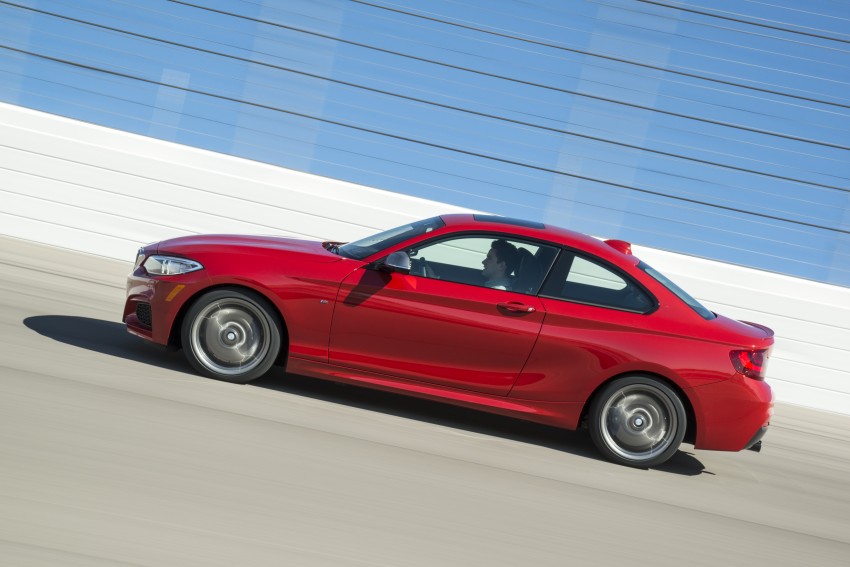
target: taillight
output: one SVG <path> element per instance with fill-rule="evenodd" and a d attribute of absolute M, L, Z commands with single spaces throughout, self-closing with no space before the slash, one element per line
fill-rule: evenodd
<path fill-rule="evenodd" d="M 762 350 L 734 350 L 730 352 L 731 361 L 737 372 L 756 380 L 764 380 L 767 361 L 768 359 L 768 349 Z"/>

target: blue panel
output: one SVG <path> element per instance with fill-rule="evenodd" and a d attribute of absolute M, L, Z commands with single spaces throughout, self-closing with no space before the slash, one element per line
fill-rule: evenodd
<path fill-rule="evenodd" d="M 408 0 L 402 3 L 379 0 L 166 0 L 74 1 L 20 0 L 0 3 L 0 100 L 149 136 L 420 197 L 556 225 L 654 247 L 850 286 L 850 57 L 850 3 L 820 0 L 763 2 L 713 1 L 700 4 L 627 0 L 511 2 L 499 1 Z"/>

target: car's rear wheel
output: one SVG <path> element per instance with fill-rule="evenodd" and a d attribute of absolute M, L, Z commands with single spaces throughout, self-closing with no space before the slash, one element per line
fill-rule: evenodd
<path fill-rule="evenodd" d="M 626 376 L 610 383 L 600 392 L 591 405 L 588 424 L 592 440 L 602 454 L 611 460 L 631 467 L 651 467 L 664 463 L 679 449 L 687 427 L 687 419 L 683 404 L 678 394 L 660 380 L 643 376 Z"/>
<path fill-rule="evenodd" d="M 268 302 L 259 295 L 245 291 L 230 289 L 220 289 L 205 294 L 192 305 L 184 318 L 181 330 L 182 345 L 187 359 L 192 366 L 203 375 L 228 382 L 247 383 L 265 374 L 273 364 L 280 348 L 280 329 L 277 314 Z"/>

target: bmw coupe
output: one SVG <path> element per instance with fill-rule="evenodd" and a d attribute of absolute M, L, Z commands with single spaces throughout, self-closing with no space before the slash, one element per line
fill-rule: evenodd
<path fill-rule="evenodd" d="M 709 310 L 659 272 L 633 255 L 629 242 L 599 239 L 541 223 L 479 214 L 444 215 L 414 222 L 350 243 L 277 237 L 206 235 L 174 238 L 140 248 L 128 284 L 123 319 L 130 332 L 158 344 L 182 348 L 191 366 L 204 376 L 244 384 L 280 366 L 287 372 L 419 396 L 570 429 L 587 428 L 595 445 L 606 458 L 628 466 L 651 467 L 667 461 L 685 440 L 699 449 L 734 451 L 759 448 L 773 411 L 772 392 L 763 378 L 774 340 L 772 330 L 759 324 L 732 320 Z"/>

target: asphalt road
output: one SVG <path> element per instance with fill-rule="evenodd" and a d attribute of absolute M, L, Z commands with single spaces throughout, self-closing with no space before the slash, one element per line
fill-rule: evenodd
<path fill-rule="evenodd" d="M 165 352 L 127 334 L 120 322 L 124 279 L 131 265 L 0 237 L 0 565 L 7 566 L 344 566 L 707 565 L 850 565 L 850 418 L 780 404 L 762 454 L 698 452 L 686 445 L 669 464 L 658 470 L 632 470 L 600 460 L 586 436 L 383 393 L 278 374 L 244 387 L 194 376 L 180 353 Z"/>

